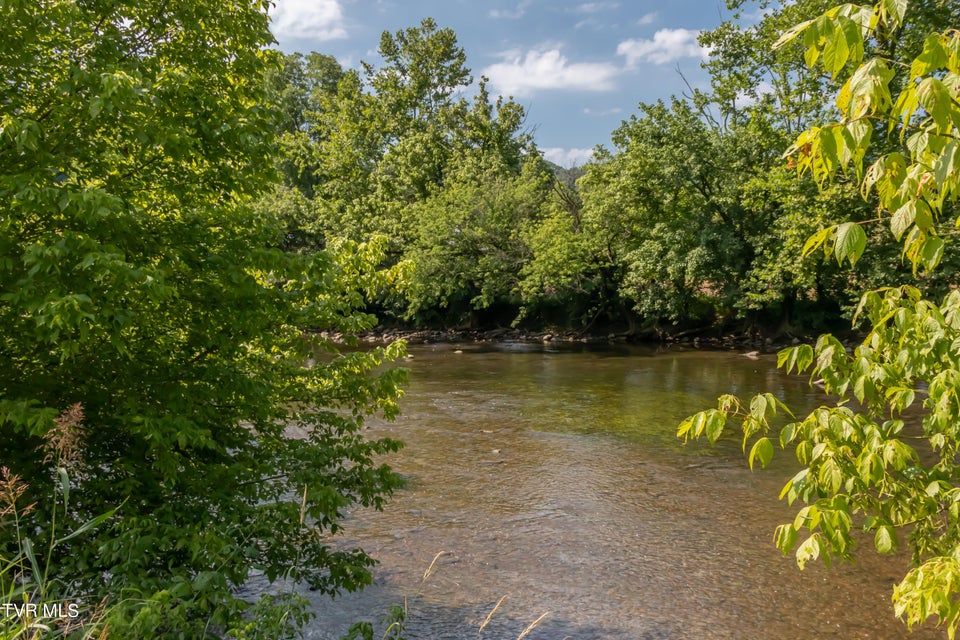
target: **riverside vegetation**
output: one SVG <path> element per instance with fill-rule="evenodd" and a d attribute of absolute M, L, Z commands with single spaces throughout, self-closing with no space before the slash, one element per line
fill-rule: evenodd
<path fill-rule="evenodd" d="M 430 21 L 381 37 L 382 66 L 347 70 L 323 53 L 284 56 L 269 47 L 268 1 L 0 1 L 0 106 L 0 455 L 9 472 L 19 536 L 4 521 L 2 592 L 12 600 L 107 598 L 101 616 L 114 637 L 290 637 L 308 618 L 296 590 L 250 603 L 236 595 L 251 575 L 334 593 L 369 583 L 371 559 L 360 550 L 336 550 L 328 543 L 348 505 L 382 506 L 399 479 L 376 458 L 401 444 L 361 436 L 365 416 L 395 413 L 404 372 L 380 366 L 403 355 L 402 344 L 344 353 L 330 340 L 303 341 L 304 328 L 351 336 L 383 320 L 417 325 L 615 327 L 634 333 L 735 325 L 788 333 L 846 324 L 863 290 L 868 337 L 851 358 L 831 337 L 782 355 L 787 368 L 814 369 L 831 391 L 863 402 L 862 414 L 843 406 L 820 410 L 780 435 L 810 467 L 784 494 L 813 503 L 777 535 L 780 548 L 791 549 L 801 528 L 811 529 L 799 557 L 848 556 L 856 514 L 884 552 L 896 546 L 898 528 L 909 526 L 917 564 L 897 590 L 897 612 L 917 621 L 933 613 L 957 628 L 957 397 L 955 255 L 947 249 L 958 179 L 958 7 L 954 2 L 887 0 L 867 8 L 826 2 L 760 3 L 765 15 L 754 27 L 738 24 L 739 0 L 728 2 L 733 18 L 700 38 L 710 48 L 711 89 L 639 108 L 572 186 L 541 159 L 516 101 L 491 97 L 481 77 L 471 99 L 462 96 L 474 82 L 453 32 Z M 750 458 L 765 463 L 774 448 L 765 431 L 779 404 L 763 394 L 746 406 L 726 397 L 720 408 L 685 423 L 684 433 L 719 438 L 725 414 L 744 409 L 746 436 L 760 434 Z M 43 445 L 69 407 L 82 408 L 81 457 L 67 479 Z M 920 396 L 933 464 L 905 442 L 899 415 Z M 24 540 L 60 541 L 44 567 L 23 560 Z M 829 248 L 823 260 L 805 258 L 814 244 Z"/>
<path fill-rule="evenodd" d="M 779 429 L 779 445 L 793 447 L 802 469 L 784 486 L 780 498 L 805 503 L 793 521 L 776 528 L 776 544 L 785 554 L 794 550 L 800 569 L 811 560 L 851 559 L 859 551 L 857 530 L 871 537 L 879 554 L 893 553 L 904 539 L 911 552 L 912 566 L 892 591 L 895 613 L 911 624 L 934 618 L 954 638 L 960 623 L 960 468 L 957 464 L 960 436 L 960 292 L 948 265 L 948 241 L 960 224 L 954 204 L 960 188 L 960 32 L 955 28 L 917 33 L 917 48 L 910 48 L 910 21 L 932 6 L 886 0 L 873 6 L 841 5 L 788 29 L 776 43 L 781 49 L 802 45 L 806 65 L 819 64 L 841 87 L 835 92 L 836 120 L 801 132 L 786 153 L 794 165 L 821 183 L 849 180 L 859 183 L 864 197 L 876 202 L 871 220 L 839 220 L 812 235 L 804 244 L 803 255 L 824 249 L 841 263 L 858 264 L 868 246 L 868 232 L 887 227 L 916 275 L 942 273 L 951 285 L 946 293 L 930 287 L 932 274 L 904 284 L 863 292 L 853 321 L 865 323 L 868 335 L 849 353 L 833 335 L 821 335 L 814 346 L 802 345 L 781 351 L 777 362 L 786 372 L 810 372 L 836 400 L 835 406 L 821 406 L 799 420 L 772 394 L 762 393 L 745 402 L 730 394 L 720 397 L 717 408 L 698 413 L 680 424 L 679 436 L 717 441 L 730 420 L 742 427 L 744 452 L 750 443 L 749 464 L 766 466 L 776 450 L 770 432 L 779 413 L 795 419 Z"/>

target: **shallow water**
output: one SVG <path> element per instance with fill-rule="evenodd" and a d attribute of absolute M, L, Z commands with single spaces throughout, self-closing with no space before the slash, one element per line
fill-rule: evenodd
<path fill-rule="evenodd" d="M 734 434 L 712 447 L 698 443 L 684 446 L 674 435 L 677 423 L 692 412 L 714 405 L 717 394 L 770 391 L 801 410 L 822 400 L 806 381 L 777 372 L 772 355 L 754 361 L 734 353 L 632 350 L 570 351 L 518 344 L 496 347 L 430 345 L 411 348 L 410 382 L 397 423 L 372 422 L 371 435 L 390 435 L 406 442 L 406 448 L 387 460 L 410 481 L 381 512 L 358 510 L 344 521 L 343 544 L 358 544 L 379 560 L 371 588 L 335 600 L 309 593 L 316 617 L 305 637 L 323 640 L 342 637 L 352 621 L 379 619 L 390 605 L 407 603 L 406 639 L 471 639 L 502 596 L 507 596 L 479 637 L 512 640 L 543 613 L 548 612 L 527 639 L 809 638 L 902 638 L 906 628 L 893 617 L 890 596 L 894 582 L 903 574 L 905 559 L 879 558 L 866 541 L 860 562 L 826 569 L 815 562 L 802 572 L 772 546 L 775 526 L 792 519 L 795 510 L 776 500 L 780 489 L 797 467 L 782 451 L 768 471 L 750 473 Z M 916 639 L 946 636 L 926 627 L 912 634 Z M 433 559 L 442 552 L 427 581 L 421 579 Z"/>

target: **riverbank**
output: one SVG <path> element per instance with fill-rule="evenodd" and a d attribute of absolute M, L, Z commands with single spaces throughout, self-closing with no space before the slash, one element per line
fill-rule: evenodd
<path fill-rule="evenodd" d="M 813 337 L 782 335 L 775 338 L 754 334 L 732 334 L 710 335 L 705 331 L 689 331 L 672 334 L 654 332 L 593 334 L 576 331 L 534 331 L 511 328 L 498 328 L 486 330 L 451 329 L 413 329 L 379 326 L 371 330 L 357 334 L 357 340 L 364 343 L 385 344 L 402 338 L 409 344 L 507 343 L 573 343 L 598 344 L 674 344 L 706 349 L 727 350 L 747 349 L 773 352 L 785 347 L 811 341 Z M 319 336 L 338 342 L 344 342 L 344 336 L 339 333 L 322 331 Z M 844 341 L 853 345 L 857 341 L 852 338 Z"/>

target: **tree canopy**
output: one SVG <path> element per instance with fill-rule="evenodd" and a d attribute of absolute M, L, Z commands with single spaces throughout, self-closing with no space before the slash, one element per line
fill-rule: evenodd
<path fill-rule="evenodd" d="M 309 254 L 284 251 L 286 227 L 282 218 L 252 203 L 273 181 L 277 129 L 300 130 L 295 114 L 268 101 L 266 76 L 283 71 L 268 30 L 266 1 L 206 2 L 0 2 L 0 69 L 0 300 L 0 458 L 29 488 L 18 502 L 19 531 L 35 544 L 3 535 L 0 548 L 5 564 L 56 538 L 63 544 L 42 572 L 57 579 L 43 584 L 36 570 L 2 574 L 5 595 L 16 581 L 25 597 L 109 594 L 112 634 L 134 637 L 250 636 L 251 623 L 238 590 L 255 571 L 333 592 L 365 584 L 371 562 L 363 552 L 331 548 L 324 535 L 336 531 L 343 508 L 354 503 L 379 506 L 398 481 L 374 456 L 398 447 L 392 440 L 368 441 L 359 432 L 365 416 L 375 411 L 394 414 L 401 372 L 372 370 L 400 353 L 399 347 L 340 354 L 330 342 L 303 340 L 308 326 L 352 333 L 375 322 L 362 310 L 367 293 L 389 285 L 390 274 L 376 270 L 382 254 L 374 244 L 340 242 Z M 60 439 L 69 424 L 83 456 L 65 463 L 44 444 Z M 54 518 L 53 493 L 61 496 L 65 512 Z M 114 514 L 95 528 L 83 526 L 105 513 Z M 286 623 L 265 632 L 267 637 L 283 636 Z"/>

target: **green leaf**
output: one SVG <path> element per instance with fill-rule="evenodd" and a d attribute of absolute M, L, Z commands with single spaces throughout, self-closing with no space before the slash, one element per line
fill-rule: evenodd
<path fill-rule="evenodd" d="M 868 451 L 863 454 L 859 460 L 858 469 L 858 474 L 860 479 L 865 485 L 869 486 L 879 481 L 883 475 L 883 464 L 879 457 L 872 451 Z"/>
<path fill-rule="evenodd" d="M 799 495 L 801 487 L 805 486 L 810 470 L 809 468 L 803 468 L 796 474 L 785 484 L 780 493 L 778 499 L 782 500 L 786 496 L 788 499 L 788 503 L 792 504 Z"/>
<path fill-rule="evenodd" d="M 837 226 L 833 226 L 821 229 L 811 236 L 805 243 L 801 251 L 801 257 L 806 257 L 823 245 L 829 236 L 836 230 Z"/>
<path fill-rule="evenodd" d="M 817 534 L 813 534 L 804 541 L 797 550 L 796 555 L 797 564 L 800 570 L 804 570 L 806 562 L 812 559 L 815 560 L 819 558 L 821 550 L 819 538 Z"/>
<path fill-rule="evenodd" d="M 882 554 L 888 554 L 894 552 L 898 544 L 896 534 L 892 526 L 887 525 L 883 525 L 877 528 L 875 536 L 875 546 L 878 552 Z"/>
<path fill-rule="evenodd" d="M 932 71 L 946 67 L 948 60 L 948 55 L 941 42 L 940 34 L 931 33 L 926 36 L 922 53 L 918 57 L 914 59 L 911 65 L 911 78 L 915 79 L 928 74 Z"/>
<path fill-rule="evenodd" d="M 894 28 L 902 24 L 908 5 L 908 0 L 881 0 L 881 6 L 883 11 L 886 15 L 891 27 Z"/>
<path fill-rule="evenodd" d="M 772 459 L 774 452 L 774 447 L 769 438 L 764 437 L 757 440 L 751 449 L 748 461 L 750 469 L 753 470 L 754 460 L 759 460 L 762 468 L 766 467 Z"/>
<path fill-rule="evenodd" d="M 952 96 L 941 80 L 935 77 L 924 77 L 917 86 L 916 93 L 919 104 L 924 108 L 931 117 L 936 125 L 936 132 L 946 132 L 952 125 L 951 113 L 952 105 Z"/>
<path fill-rule="evenodd" d="M 725 425 L 726 418 L 726 414 L 715 410 L 708 410 L 707 415 L 705 429 L 708 440 L 711 444 L 715 444 L 721 435 Z"/>
<path fill-rule="evenodd" d="M 860 24 L 851 19 L 841 18 L 840 26 L 846 46 L 848 50 L 848 60 L 854 64 L 860 64 L 863 58 L 864 53 L 863 32 Z"/>
<path fill-rule="evenodd" d="M 32 541 L 29 537 L 23 537 L 21 544 L 25 556 L 26 556 L 30 564 L 30 568 L 32 572 L 32 577 L 33 581 L 43 587 L 45 583 L 43 574 L 41 570 L 35 554 L 34 547 Z"/>
<path fill-rule="evenodd" d="M 957 169 L 960 168 L 960 144 L 957 139 L 952 139 L 946 146 L 938 157 L 934 164 L 934 176 L 936 183 L 942 191 L 949 188 L 951 179 L 955 184 L 959 178 L 956 175 Z"/>
<path fill-rule="evenodd" d="M 777 49 L 797 38 L 803 32 L 815 21 L 811 19 L 803 22 L 783 32 L 779 38 L 774 44 L 772 48 Z"/>
<path fill-rule="evenodd" d="M 843 28 L 837 29 L 833 28 L 833 23 L 827 23 L 832 26 L 825 35 L 825 45 L 823 51 L 823 64 L 826 71 L 835 77 L 843 68 L 849 57 L 849 47 L 846 38 L 846 34 Z"/>
<path fill-rule="evenodd" d="M 908 228 L 913 224 L 916 217 L 916 201 L 909 200 L 895 212 L 891 219 L 890 226 L 895 238 L 899 241 Z"/>
<path fill-rule="evenodd" d="M 866 234 L 860 225 L 852 222 L 840 224 L 837 230 L 837 236 L 834 248 L 834 252 L 837 259 L 840 264 L 845 260 L 849 261 L 852 267 L 859 260 L 866 247 L 867 239 Z"/>
<path fill-rule="evenodd" d="M 766 421 L 769 416 L 775 413 L 775 405 L 770 403 L 768 397 L 764 394 L 758 394 L 751 399 L 750 408 L 750 412 L 754 419 L 762 423 Z"/>
<path fill-rule="evenodd" d="M 775 543 L 777 548 L 786 556 L 793 548 L 798 538 L 798 532 L 793 524 L 784 524 L 778 526 L 775 533 Z"/>
<path fill-rule="evenodd" d="M 796 435 L 796 423 L 789 423 L 781 429 L 779 436 L 781 447 L 784 448 L 793 440 Z"/>
<path fill-rule="evenodd" d="M 915 392 L 912 388 L 892 387 L 886 391 L 886 397 L 889 402 L 892 409 L 902 412 L 914 402 L 915 396 Z"/>
<path fill-rule="evenodd" d="M 837 493 L 840 489 L 843 479 L 843 474 L 837 463 L 835 458 L 831 457 L 822 463 L 818 475 L 818 479 L 821 486 L 831 493 Z"/>
<path fill-rule="evenodd" d="M 945 245 L 944 240 L 936 236 L 927 236 L 924 241 L 921 252 L 921 261 L 927 271 L 933 271 L 940 263 L 943 256 Z"/>
<path fill-rule="evenodd" d="M 56 539 L 54 547 L 73 539 L 97 527 L 115 514 L 118 509 L 113 509 L 105 513 L 99 515 L 84 523 L 66 535 Z"/>

